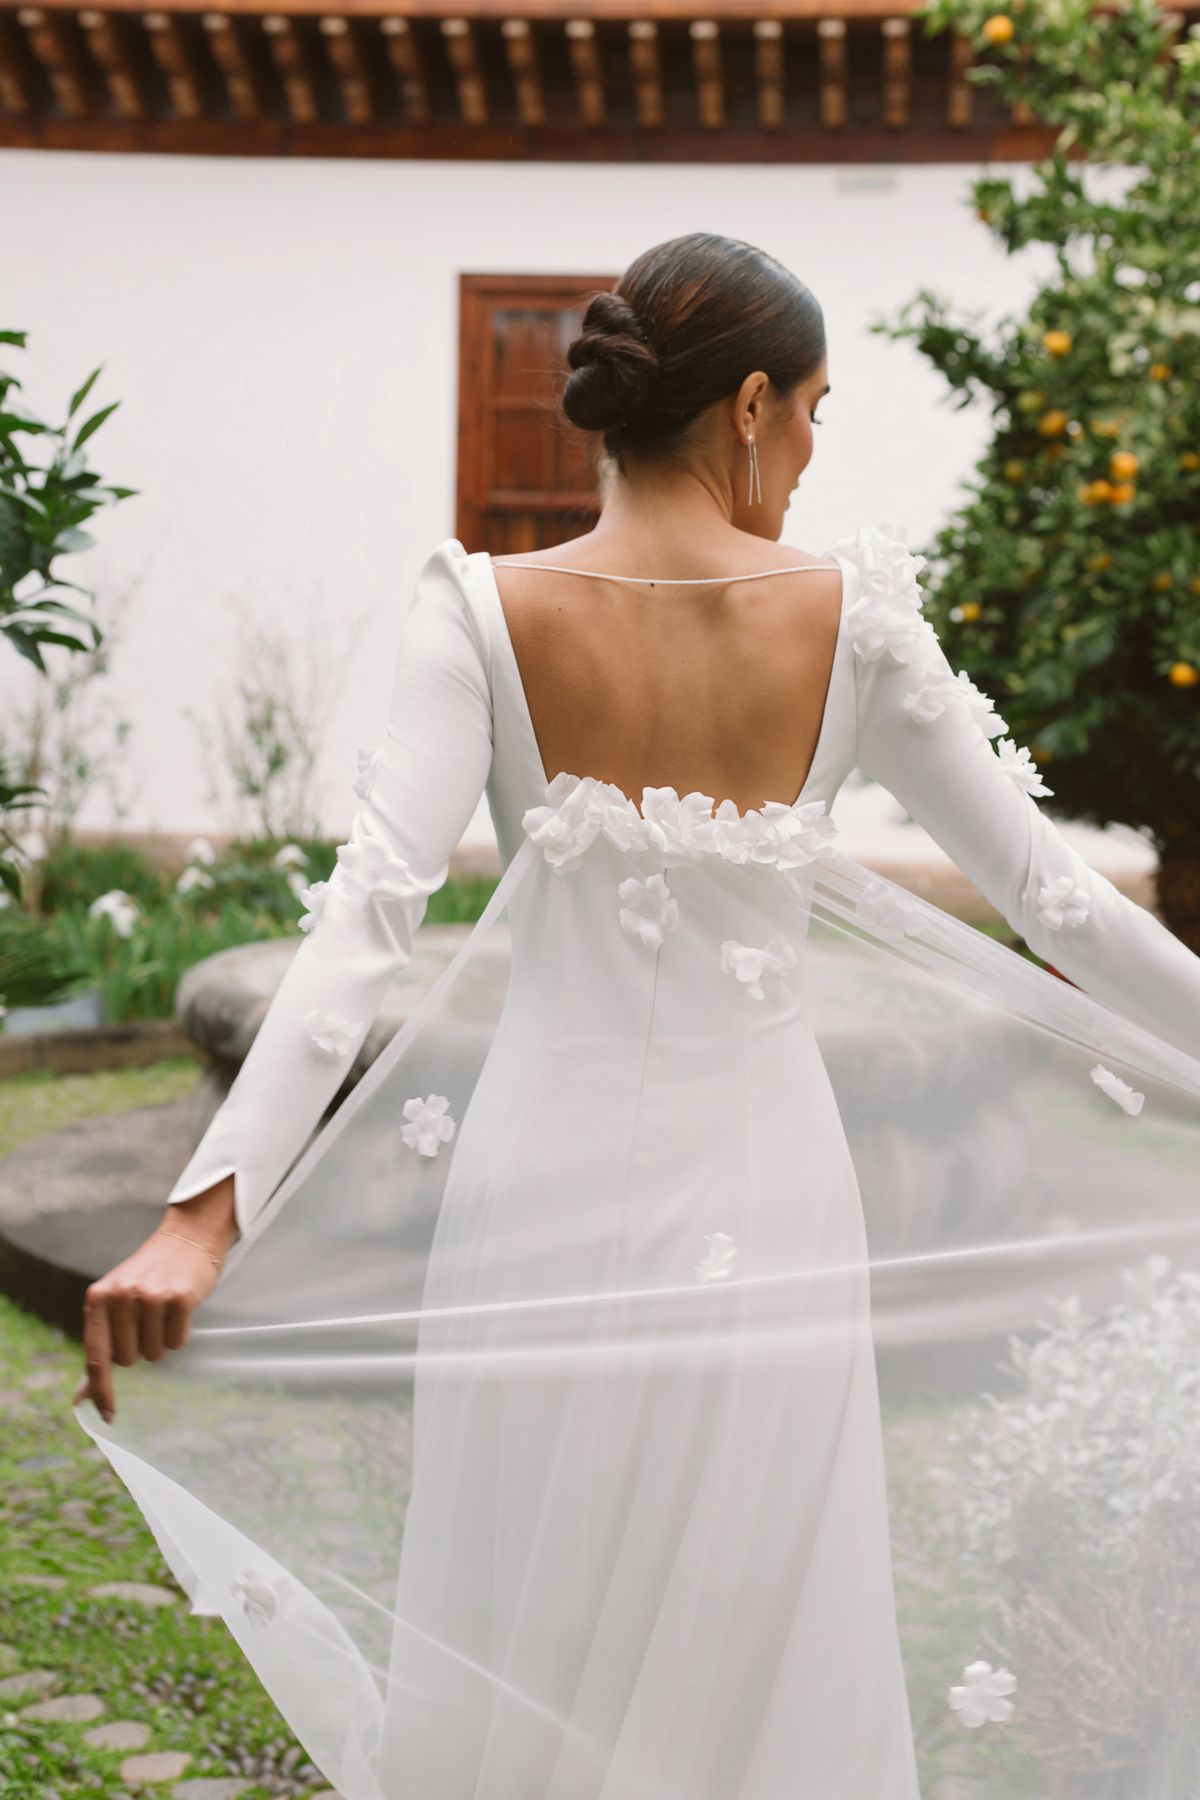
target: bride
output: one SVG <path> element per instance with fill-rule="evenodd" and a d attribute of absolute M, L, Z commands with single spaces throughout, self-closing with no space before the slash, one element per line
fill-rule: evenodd
<path fill-rule="evenodd" d="M 495 557 L 447 538 L 426 557 L 401 631 L 388 717 L 354 784 L 360 804 L 330 880 L 306 889 L 301 942 L 240 1071 L 142 1246 L 88 1288 L 77 1416 L 134 1494 L 196 1612 L 220 1613 L 314 1761 L 349 1800 L 915 1800 L 925 1773 L 966 1767 L 981 1795 L 1183 1796 L 1200 1776 L 1196 1635 L 1161 1622 L 1147 1703 L 1112 1625 L 1161 1599 L 1148 1571 L 1166 1542 L 1183 1546 L 1175 1596 L 1196 1617 L 1196 1431 L 1166 1415 L 1134 1456 L 1115 1454 L 1112 1421 L 1145 1406 L 1151 1369 L 1195 1411 L 1167 1358 L 1196 1287 L 1200 1108 L 1200 960 L 1086 863 L 1036 804 L 1050 790 L 985 693 L 952 669 L 922 608 L 921 559 L 895 526 L 870 523 L 817 555 L 778 542 L 830 388 L 821 308 L 804 284 L 761 249 L 698 232 L 652 247 L 587 306 L 561 399 L 567 420 L 602 439 L 606 483 L 597 527 L 549 550 Z M 856 767 L 891 790 L 1057 975 L 841 855 L 829 807 Z M 407 1021 L 326 1120 L 482 792 L 487 792 L 504 874 L 482 917 Z M 1151 1255 L 1141 1352 L 1088 1377 L 1086 1321 L 1121 1302 L 1120 1267 Z M 1045 1330 L 1044 1307 L 1064 1307 L 1075 1374 L 1046 1399 L 1051 1350 L 1003 1375 L 1004 1341 Z M 1162 1297 L 1172 1258 L 1193 1285 Z"/>

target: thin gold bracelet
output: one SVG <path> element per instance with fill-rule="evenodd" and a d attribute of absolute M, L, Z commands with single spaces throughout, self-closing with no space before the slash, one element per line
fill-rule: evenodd
<path fill-rule="evenodd" d="M 212 1263 L 219 1269 L 223 1267 L 223 1259 L 215 1255 L 204 1245 L 183 1235 L 176 1232 L 160 1228 L 160 1235 L 177 1238 L 205 1251 Z"/>

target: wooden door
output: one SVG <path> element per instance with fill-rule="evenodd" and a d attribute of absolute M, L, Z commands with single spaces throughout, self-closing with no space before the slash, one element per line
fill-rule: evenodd
<path fill-rule="evenodd" d="M 590 293 L 615 286 L 617 276 L 467 275 L 460 276 L 460 338 L 456 534 L 468 551 L 487 550 L 495 554 L 529 551 L 560 542 L 588 530 L 598 515 L 597 462 L 592 438 L 573 427 L 558 413 L 558 399 L 567 375 L 566 349 L 578 330 Z"/>

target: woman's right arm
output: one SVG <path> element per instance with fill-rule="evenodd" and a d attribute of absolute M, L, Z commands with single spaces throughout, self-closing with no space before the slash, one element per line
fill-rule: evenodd
<path fill-rule="evenodd" d="M 114 1416 L 111 1365 L 136 1362 L 139 1349 L 152 1360 L 186 1340 L 191 1313 L 213 1287 L 231 1241 L 252 1234 L 256 1219 L 341 1086 L 396 971 L 411 959 L 413 935 L 480 800 L 493 752 L 487 631 L 470 600 L 465 550 L 448 538 L 426 559 L 401 631 L 383 736 L 355 785 L 361 801 L 329 881 L 308 889 L 304 933 L 233 1084 L 168 1196 L 165 1217 L 144 1244 L 88 1289 L 85 1307 L 86 1376 L 74 1398 L 90 1394 L 106 1418 Z"/>

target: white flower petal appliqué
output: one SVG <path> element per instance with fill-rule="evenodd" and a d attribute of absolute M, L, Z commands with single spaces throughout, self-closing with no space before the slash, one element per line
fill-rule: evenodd
<path fill-rule="evenodd" d="M 797 953 L 791 942 L 777 933 L 764 947 L 747 946 L 730 939 L 721 943 L 722 970 L 735 976 L 744 986 L 748 997 L 757 1000 L 768 999 L 775 1005 L 785 1005 L 791 996 L 786 979 L 798 965 Z"/>
<path fill-rule="evenodd" d="M 944 670 L 934 668 L 921 672 L 919 687 L 903 696 L 903 708 L 915 722 L 928 723 L 940 718 L 955 699 L 955 684 L 947 676 Z"/>
<path fill-rule="evenodd" d="M 340 1016 L 321 1008 L 313 1008 L 303 1016 L 313 1050 L 322 1057 L 337 1059 L 349 1053 L 362 1026 L 362 1021 Z"/>
<path fill-rule="evenodd" d="M 1089 917 L 1091 903 L 1088 889 L 1078 884 L 1071 875 L 1065 875 L 1039 887 L 1037 919 L 1049 928 L 1076 927 Z"/>
<path fill-rule="evenodd" d="M 1112 1071 L 1101 1064 L 1096 1064 L 1090 1071 L 1092 1081 L 1121 1106 L 1125 1112 L 1133 1116 L 1140 1114 L 1144 1105 L 1145 1095 L 1135 1090 Z"/>
<path fill-rule="evenodd" d="M 678 924 L 679 914 L 678 902 L 671 894 L 665 879 L 661 874 L 655 874 L 645 879 L 630 877 L 618 884 L 617 892 L 620 904 L 619 918 L 622 931 L 636 942 L 652 948 L 660 947 L 667 932 Z"/>
<path fill-rule="evenodd" d="M 358 774 L 354 784 L 354 792 L 361 799 L 366 800 L 369 796 L 382 762 L 382 743 L 372 748 L 359 748 L 357 752 Z"/>
<path fill-rule="evenodd" d="M 310 932 L 320 920 L 329 890 L 329 882 L 322 880 L 302 887 L 299 891 L 297 897 L 306 910 L 298 921 L 299 929 L 303 932 Z"/>
<path fill-rule="evenodd" d="M 858 922 L 872 935 L 888 941 L 898 942 L 915 926 L 920 916 L 919 904 L 913 896 L 883 880 L 874 880 L 864 889 L 857 902 L 855 915 Z"/>
<path fill-rule="evenodd" d="M 708 1249 L 703 1261 L 694 1265 L 698 1278 L 704 1281 L 714 1281 L 722 1279 L 729 1275 L 738 1253 L 733 1239 L 729 1234 L 720 1231 L 704 1235 Z"/>
<path fill-rule="evenodd" d="M 1000 1723 L 1010 1718 L 1014 1710 L 1013 1702 L 1007 1698 L 1016 1688 L 1016 1679 L 1007 1668 L 994 1669 L 988 1661 L 975 1661 L 964 1668 L 962 1684 L 952 1686 L 948 1693 L 948 1701 L 963 1726 L 975 1728 L 989 1722 Z"/>
<path fill-rule="evenodd" d="M 337 866 L 333 877 L 347 898 L 356 901 L 365 901 L 375 897 L 383 899 L 400 899 L 411 896 L 414 891 L 412 872 L 406 860 L 394 855 L 385 843 L 369 837 L 357 842 L 352 838 L 337 848 Z"/>
<path fill-rule="evenodd" d="M 907 664 L 919 659 L 919 653 L 937 640 L 932 627 L 920 612 L 925 598 L 916 578 L 929 559 L 909 550 L 905 528 L 888 524 L 865 526 L 832 547 L 857 565 L 860 571 L 859 595 L 847 610 L 846 624 L 858 658 L 869 663 L 889 654 L 896 662 Z"/>
<path fill-rule="evenodd" d="M 1054 792 L 1043 781 L 1027 747 L 1018 747 L 1012 738 L 1005 737 L 996 745 L 1002 767 L 1019 788 L 1032 795 L 1049 795 Z"/>
<path fill-rule="evenodd" d="M 546 861 L 556 873 L 564 873 L 577 867 L 584 853 L 600 832 L 611 804 L 607 791 L 608 786 L 592 778 L 585 780 L 562 771 L 545 788 L 545 804 L 527 809 L 522 817 L 523 828 L 533 843 L 542 849 Z M 631 839 L 624 847 L 630 847 L 637 839 L 632 820 L 624 822 Z M 636 808 L 629 802 L 630 810 L 636 815 Z"/>
<path fill-rule="evenodd" d="M 425 1097 L 414 1096 L 405 1101 L 402 1111 L 407 1122 L 401 1129 L 401 1138 L 406 1145 L 417 1150 L 422 1155 L 431 1157 L 437 1154 L 441 1144 L 453 1138 L 457 1124 L 448 1111 L 449 1102 L 447 1096 L 431 1094 Z"/>
<path fill-rule="evenodd" d="M 282 1609 L 283 1594 L 280 1585 L 252 1567 L 245 1567 L 237 1580 L 230 1584 L 230 1591 L 236 1597 L 240 1596 L 243 1610 L 250 1622 L 256 1626 L 262 1626 L 271 1622 Z"/>
<path fill-rule="evenodd" d="M 965 701 L 973 718 L 988 738 L 1004 737 L 1008 731 L 1007 723 L 996 711 L 995 702 L 974 683 L 965 670 L 960 670 L 954 681 L 952 692 L 961 700 Z"/>

